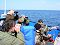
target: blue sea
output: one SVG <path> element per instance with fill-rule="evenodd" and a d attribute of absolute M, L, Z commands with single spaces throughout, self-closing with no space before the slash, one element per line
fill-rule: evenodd
<path fill-rule="evenodd" d="M 29 18 L 32 22 L 36 22 L 40 19 L 42 19 L 45 24 L 49 26 L 60 26 L 60 11 L 58 10 L 16 10 L 20 13 L 18 13 L 19 17 L 21 15 L 25 15 L 29 17 Z M 0 10 L 0 16 L 4 11 L 5 10 Z M 7 10 L 7 12 L 8 12 L 8 11 Z"/>

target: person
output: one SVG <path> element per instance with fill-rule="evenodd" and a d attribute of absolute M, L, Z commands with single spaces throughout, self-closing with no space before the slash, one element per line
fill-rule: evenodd
<path fill-rule="evenodd" d="M 46 25 L 44 24 L 42 19 L 40 19 L 39 18 L 38 23 L 37 22 L 34 26 L 36 29 L 36 33 L 39 33 L 39 35 L 35 35 L 39 37 L 37 38 L 40 40 L 39 43 L 37 39 L 36 38 L 37 42 L 36 40 L 36 45 L 41 43 L 42 42 L 46 39 L 46 33 L 48 29 Z M 39 36 L 40 34 L 40 38 Z"/>
<path fill-rule="evenodd" d="M 40 45 L 41 43 L 41 39 L 39 38 L 43 38 L 41 36 L 41 26 L 43 22 L 40 18 L 38 21 L 39 22 L 35 24 L 34 27 L 36 28 L 36 32 L 35 41 L 35 45 Z"/>
<path fill-rule="evenodd" d="M 38 23 L 37 23 L 33 26 L 37 29 L 35 30 L 39 30 L 41 28 L 41 24 L 44 22 L 40 19 L 39 18 Z"/>
<path fill-rule="evenodd" d="M 14 16 L 13 13 L 14 15 L 14 10 L 10 10 L 7 14 L 5 21 L 4 21 L 2 26 L 3 30 L 3 31 L 7 31 L 8 32 L 11 27 L 12 29 L 12 26 L 15 26 Z M 13 24 L 10 28 L 9 26 L 13 23 Z M 7 28 L 8 28 L 8 29 L 7 30 Z"/>
<path fill-rule="evenodd" d="M 15 27 L 15 23 L 13 19 L 15 18 L 10 18 L 8 19 L 7 17 L 5 21 L 8 21 L 3 23 L 5 23 L 3 28 L 1 32 L 0 30 L 0 37 L 1 41 L 0 39 L 0 45 L 24 45 L 25 44 L 23 35 L 20 31 L 18 35 L 17 33 L 17 37 L 16 39 L 15 35 L 11 35 L 11 31 L 10 33 L 11 30 L 15 32 L 15 28 L 13 27 Z M 11 12 L 9 11 L 9 15 L 13 12 Z M 10 16 L 8 16 L 8 17 L 9 17 Z"/>
<path fill-rule="evenodd" d="M 11 10 L 7 13 L 6 20 L 3 22 L 3 26 L 2 26 L 4 30 L 3 31 L 7 31 L 8 32 L 8 31 L 13 33 L 15 33 L 15 37 L 17 37 L 17 32 L 19 32 L 18 30 L 20 29 L 16 27 L 21 25 L 20 24 L 16 24 L 16 20 L 18 20 L 18 17 L 17 16 L 14 16 L 15 11 L 14 10 Z M 11 30 L 10 28 L 9 25 L 11 25 L 13 23 L 13 25 L 11 26 Z M 6 26 L 8 26 L 7 28 Z M 16 18 L 16 19 L 15 19 Z M 7 29 L 8 28 L 8 29 Z M 10 29 L 10 30 L 9 29 Z M 17 29 L 18 29 L 18 30 Z"/>
<path fill-rule="evenodd" d="M 23 23 L 23 26 L 21 27 L 21 31 L 24 35 L 25 43 L 25 45 L 35 45 L 35 27 L 33 26 L 29 26 L 29 22 L 28 24 L 26 19 Z"/>

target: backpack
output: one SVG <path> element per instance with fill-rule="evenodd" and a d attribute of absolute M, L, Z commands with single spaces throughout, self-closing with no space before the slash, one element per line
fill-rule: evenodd
<path fill-rule="evenodd" d="M 7 32 L 4 32 L 0 31 L 0 45 L 24 45 L 25 44 L 23 36 L 23 35 L 20 31 L 17 35 L 17 38 L 9 34 L 11 33 Z"/>

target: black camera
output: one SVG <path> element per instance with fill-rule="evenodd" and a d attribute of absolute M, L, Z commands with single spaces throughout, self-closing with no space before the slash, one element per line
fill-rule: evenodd
<path fill-rule="evenodd" d="M 17 14 L 19 12 L 15 11 L 14 13 Z"/>
<path fill-rule="evenodd" d="M 15 21 L 18 20 L 19 17 L 17 13 L 19 12 L 16 11 L 14 12 L 16 15 L 14 18 Z"/>

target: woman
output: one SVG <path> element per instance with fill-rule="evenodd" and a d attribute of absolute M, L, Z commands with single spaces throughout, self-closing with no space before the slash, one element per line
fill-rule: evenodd
<path fill-rule="evenodd" d="M 19 32 L 20 33 L 14 36 L 14 35 L 12 37 L 11 32 L 13 32 L 16 33 L 16 30 L 15 30 L 15 21 L 13 20 L 14 18 L 10 18 L 8 19 L 9 16 L 8 15 L 3 25 L 3 28 L 2 31 L 0 31 L 0 39 L 2 39 L 0 40 L 0 45 L 24 45 L 25 42 L 24 42 L 23 34 L 21 32 Z M 11 13 L 9 13 L 9 15 L 12 13 L 12 14 L 15 14 L 11 12 Z M 17 38 L 16 38 L 17 35 Z M 9 11 L 10 12 L 10 11 Z"/>

